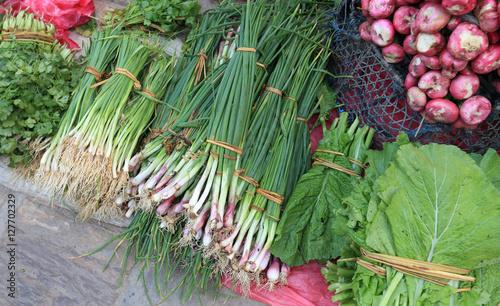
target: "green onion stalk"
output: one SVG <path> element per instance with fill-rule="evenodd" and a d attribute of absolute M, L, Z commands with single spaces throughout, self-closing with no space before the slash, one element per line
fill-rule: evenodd
<path fill-rule="evenodd" d="M 171 196 L 161 201 L 151 202 L 150 198 L 154 197 L 153 193 L 159 190 L 168 183 L 185 164 L 193 165 L 193 157 L 201 160 L 205 156 L 197 154 L 203 143 L 207 124 L 210 115 L 213 98 L 222 78 L 221 76 L 225 69 L 225 65 L 218 68 L 203 81 L 190 93 L 185 96 L 184 108 L 176 115 L 177 119 L 168 127 L 169 136 L 158 137 L 149 144 L 157 144 L 153 147 L 157 153 L 141 163 L 141 171 L 131 178 L 131 196 L 138 195 L 141 199 L 136 208 L 149 211 L 158 205 L 157 212 L 160 216 L 165 214 L 176 198 L 181 195 L 189 188 L 190 184 L 184 184 Z M 184 202 L 178 204 L 175 208 L 175 214 L 169 209 L 168 218 L 170 224 L 182 211 Z M 189 201 L 190 192 L 184 195 L 184 201 Z M 193 182 L 194 176 L 189 178 L 187 182 Z M 138 190 L 132 190 L 136 185 Z"/>
<path fill-rule="evenodd" d="M 259 74 L 265 75 L 266 71 L 262 68 L 256 68 L 256 54 L 252 50 L 258 41 L 258 33 L 263 32 L 264 26 L 271 17 L 265 13 L 271 11 L 263 9 L 268 7 L 263 2 L 258 4 L 247 4 L 243 14 L 239 33 L 235 41 L 238 48 L 244 48 L 235 52 L 229 63 L 214 103 L 212 120 L 209 127 L 207 137 L 209 143 L 205 145 L 204 154 L 210 153 L 206 166 L 199 183 L 194 192 L 195 198 L 191 198 L 190 202 L 197 211 L 193 211 L 195 217 L 201 208 L 203 217 L 197 216 L 198 222 L 203 222 L 208 213 L 207 209 L 209 205 L 206 201 L 210 201 L 210 217 L 205 228 L 203 244 L 207 247 L 210 243 L 212 230 L 222 228 L 225 204 L 228 198 L 230 182 L 235 181 L 234 171 L 239 168 L 240 156 L 238 150 L 243 147 L 251 113 L 251 107 L 255 97 Z M 154 195 L 158 198 L 167 197 L 173 192 L 172 186 L 182 182 L 182 176 L 191 176 L 197 173 L 188 174 L 189 170 L 183 169 L 173 181 L 161 192 Z M 277 52 L 269 52 L 262 62 L 266 65 L 276 56 Z M 276 32 L 269 31 L 269 34 L 262 39 L 267 38 Z M 256 74 L 257 69 L 262 69 L 262 73 Z M 278 41 L 274 46 L 279 46 Z"/>
<path fill-rule="evenodd" d="M 221 243 L 229 253 L 228 257 L 233 260 L 236 254 L 241 254 L 237 266 L 241 269 L 235 276 L 244 284 L 249 280 L 246 272 L 257 273 L 266 267 L 270 257 L 269 249 L 273 241 L 281 210 L 281 206 L 289 195 L 291 189 L 307 167 L 309 155 L 303 153 L 309 148 L 308 142 L 298 136 L 303 135 L 304 127 L 307 135 L 307 125 L 301 122 L 305 119 L 298 116 L 298 108 L 302 113 L 313 114 L 315 98 L 314 84 L 310 84 L 310 80 L 318 81 L 313 71 L 326 64 L 327 54 L 322 59 L 321 63 L 317 63 L 320 56 L 316 56 L 317 44 L 298 38 L 290 46 L 288 53 L 283 55 L 284 62 L 292 67 L 287 80 L 289 84 L 282 89 L 290 95 L 285 98 L 280 97 L 282 107 L 280 111 L 280 131 L 273 146 L 269 163 L 258 188 L 262 191 L 252 196 L 245 196 L 245 200 L 238 213 L 238 221 L 235 230 Z M 316 29 L 313 26 L 308 34 L 314 33 Z M 317 37 L 316 41 L 321 41 L 321 37 Z"/>
<path fill-rule="evenodd" d="M 246 149 L 249 154 L 245 154 L 242 159 L 242 164 L 246 175 L 258 182 L 263 176 L 271 157 L 270 148 L 274 143 L 280 128 L 280 119 L 281 114 L 284 110 L 283 105 L 284 101 L 281 94 L 267 90 L 265 90 L 256 105 L 248 135 Z M 238 208 L 237 213 L 237 223 L 233 229 L 233 215 L 229 209 L 226 211 L 225 222 L 225 227 L 230 231 L 228 236 L 224 237 L 221 244 L 229 253 L 235 255 L 232 251 L 232 243 L 242 228 L 248 214 L 258 212 L 255 210 L 251 210 L 250 207 L 254 200 L 258 186 L 250 183 L 255 181 L 241 180 L 238 185 L 237 192 L 238 197 L 243 197 L 241 204 Z M 280 58 L 267 82 L 267 86 L 282 91 L 286 90 L 286 86 L 290 86 L 291 77 L 296 78 L 294 71 L 304 58 L 300 48 L 300 40 L 296 39 L 286 47 L 287 49 Z M 249 191 L 244 194 L 245 190 Z"/>
<path fill-rule="evenodd" d="M 141 85 L 137 78 L 151 58 L 151 48 L 140 42 L 138 38 L 126 35 L 121 42 L 115 70 L 113 75 L 104 84 L 91 107 L 73 130 L 69 133 L 71 149 L 64 151 L 61 162 L 71 169 L 71 180 L 68 186 L 68 192 L 75 200 L 80 199 L 84 208 L 81 212 L 82 217 L 90 217 L 101 208 L 99 203 L 107 198 L 102 198 L 118 192 L 110 188 L 117 187 L 111 169 L 108 164 L 112 163 L 113 145 L 116 139 L 116 134 L 131 92 L 133 88 L 140 89 Z M 106 216 L 106 209 L 102 209 L 101 212 Z M 110 213 L 114 210 L 110 209 Z"/>
<path fill-rule="evenodd" d="M 119 122 L 120 127 L 115 138 L 112 151 L 114 155 L 113 160 L 113 178 L 117 178 L 120 171 L 129 172 L 129 166 L 128 162 L 131 158 L 136 149 L 139 139 L 149 124 L 154 113 L 156 104 L 161 103 L 161 99 L 166 91 L 166 88 L 173 75 L 173 60 L 163 55 L 154 61 L 148 71 L 142 83 L 143 87 L 142 91 L 136 91 L 137 95 L 127 104 L 124 110 L 124 120 Z"/>
<path fill-rule="evenodd" d="M 188 163 L 190 168 L 193 163 L 190 158 L 196 156 L 205 139 L 207 124 L 210 118 L 212 103 L 227 66 L 227 64 L 215 65 L 212 56 L 216 47 L 222 36 L 219 27 L 232 25 L 227 20 L 235 17 L 235 12 L 222 12 L 208 12 L 195 34 L 189 36 L 185 44 L 185 53 L 176 63 L 176 72 L 173 78 L 172 86 L 168 87 L 166 97 L 152 125 L 149 141 L 141 152 L 135 155 L 130 161 L 130 169 L 134 171 L 134 176 L 130 179 L 131 187 L 115 201 L 119 205 L 131 197 L 140 198 L 139 203 L 133 199 L 128 202 L 126 210 L 134 204 L 135 210 L 140 209 L 150 211 L 156 207 L 158 215 L 162 216 L 163 223 L 168 229 L 172 229 L 175 222 L 184 208 L 185 201 L 189 201 L 190 192 L 188 188 L 194 181 L 194 176 L 189 178 L 171 197 L 161 200 L 152 200 L 154 194 L 168 183 L 182 167 Z M 172 207 L 174 200 L 183 194 L 181 202 Z M 196 163 L 197 170 L 204 164 Z M 129 210 L 128 216 L 134 212 Z M 211 70 L 205 66 L 212 66 Z"/>
<path fill-rule="evenodd" d="M 195 34 L 187 38 L 186 45 L 189 47 L 185 55 L 178 59 L 175 65 L 175 72 L 171 83 L 166 92 L 164 103 L 160 104 L 156 115 L 151 127 L 152 132 L 148 139 L 153 140 L 146 144 L 143 150 L 131 158 L 129 164 L 131 170 L 135 170 L 136 166 L 140 165 L 141 161 L 146 160 L 145 164 L 153 163 L 162 166 L 168 156 L 161 152 L 166 139 L 172 139 L 179 140 L 178 134 L 173 135 L 168 131 L 174 131 L 176 125 L 179 127 L 187 121 L 197 106 L 190 102 L 189 95 L 193 96 L 196 91 L 195 87 L 201 80 L 206 70 L 206 62 L 205 58 L 210 57 L 220 37 L 220 33 L 207 33 L 212 27 L 222 23 L 226 16 L 211 14 L 205 18 Z M 154 169 L 144 166 L 139 166 L 145 171 L 141 171 L 132 181 L 133 186 L 139 185 L 142 181 L 150 176 L 155 174 Z M 178 129 L 177 132 L 183 131 Z M 151 189 L 150 185 L 147 189 Z"/>
<path fill-rule="evenodd" d="M 69 180 L 70 168 L 64 167 L 61 163 L 62 154 L 70 143 L 68 135 L 75 127 L 78 122 L 82 119 L 93 104 L 98 93 L 99 88 L 91 88 L 91 86 L 101 80 L 101 75 L 97 76 L 90 73 L 84 73 L 79 83 L 72 94 L 72 100 L 59 125 L 58 130 L 49 143 L 41 159 L 39 167 L 35 174 L 36 181 L 43 182 L 45 187 L 59 192 L 63 193 Z M 119 32 L 115 30 L 106 32 L 100 31 L 95 33 L 86 52 L 86 63 L 82 69 L 87 69 L 87 67 L 94 67 L 100 74 L 104 73 L 111 63 L 117 56 L 118 40 L 116 36 Z"/>

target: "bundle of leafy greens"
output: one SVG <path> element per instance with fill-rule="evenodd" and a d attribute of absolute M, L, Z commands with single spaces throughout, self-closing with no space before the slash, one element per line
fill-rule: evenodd
<path fill-rule="evenodd" d="M 359 120 L 355 120 L 350 126 L 347 120 L 348 114 L 344 112 L 339 118 L 335 119 L 329 131 L 323 125 L 324 137 L 319 143 L 318 149 L 314 155 L 315 161 L 312 168 L 301 177 L 285 208 L 277 229 L 277 234 L 270 252 L 283 262 L 291 266 L 297 266 L 313 260 L 326 260 L 340 256 L 339 250 L 345 243 L 345 231 L 341 229 L 346 222 L 345 216 L 336 215 L 335 211 L 341 208 L 342 200 L 351 193 L 352 183 L 361 174 L 366 152 L 370 145 L 374 131 L 366 126 L 358 129 Z M 351 173 L 342 172 L 338 167 L 351 171 Z"/>
<path fill-rule="evenodd" d="M 383 151 L 369 151 L 367 161 L 371 165 L 366 169 L 365 177 L 357 182 L 351 195 L 344 202 L 342 209 L 335 213 L 348 219 L 343 229 L 350 234 L 349 242 L 341 249 L 342 259 L 360 258 L 379 267 L 375 269 L 368 269 L 354 261 L 339 261 L 337 266 L 329 262 L 328 268 L 323 271 L 332 291 L 337 291 L 332 301 L 340 301 L 341 306 L 354 303 L 361 305 L 497 305 L 500 301 L 499 261 L 500 257 L 500 225 L 498 221 L 500 214 L 500 158 L 494 150 L 489 150 L 485 155 L 467 154 L 454 146 L 433 144 L 423 145 L 409 143 L 407 135 L 401 134 L 397 142 L 384 145 Z M 475 277 L 475 281 L 460 281 L 437 277 L 429 278 L 432 282 L 397 271 L 388 265 L 376 263 L 360 256 L 359 247 L 373 252 L 450 266 L 470 270 L 469 276 Z M 385 270 L 385 276 L 376 274 L 377 269 Z"/>
<path fill-rule="evenodd" d="M 155 30 L 164 33 L 172 33 L 178 30 L 178 28 L 185 26 L 193 28 L 196 24 L 197 17 L 201 7 L 196 0 L 191 0 L 187 1 L 181 0 L 137 0 L 130 3 L 123 9 L 111 9 L 102 16 L 104 21 L 103 26 L 114 27 L 122 21 L 124 21 L 124 27 L 137 26 L 144 30 L 144 26 L 151 30 Z"/>
<path fill-rule="evenodd" d="M 72 53 L 48 34 L 41 34 L 47 41 L 24 39 L 18 40 L 16 29 L 23 29 L 28 28 L 37 33 L 44 33 L 52 29 L 53 25 L 44 23 L 31 15 L 22 11 L 15 17 L 6 14 L 3 23 L 3 29 L 14 29 L 12 33 L 2 29 L 2 34 L 4 39 L 0 44 L 0 98 L 0 154 L 10 155 L 10 167 L 22 161 L 27 165 L 30 160 L 29 146 L 36 141 L 42 142 L 42 138 L 49 137 L 55 132 L 63 114 L 69 104 L 70 96 L 80 77 L 78 70 L 79 66 L 71 60 Z"/>

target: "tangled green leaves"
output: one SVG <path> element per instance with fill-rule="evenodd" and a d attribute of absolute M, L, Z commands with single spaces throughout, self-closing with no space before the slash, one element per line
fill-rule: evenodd
<path fill-rule="evenodd" d="M 56 130 L 63 113 L 68 107 L 71 93 L 79 80 L 76 64 L 65 60 L 59 53 L 48 53 L 37 47 L 36 43 L 31 42 L 27 43 L 18 42 L 0 44 L 0 154 L 10 155 L 11 160 L 10 167 L 24 160 L 26 164 L 30 158 L 23 158 L 29 156 L 28 147 L 29 141 L 42 137 L 47 137 L 53 134 Z"/>

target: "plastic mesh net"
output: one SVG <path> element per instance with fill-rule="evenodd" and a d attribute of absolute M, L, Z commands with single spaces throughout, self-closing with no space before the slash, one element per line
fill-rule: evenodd
<path fill-rule="evenodd" d="M 403 62 L 396 64 L 389 64 L 383 59 L 380 48 L 372 43 L 362 40 L 359 35 L 359 25 L 366 20 L 359 9 L 361 1 L 343 0 L 334 12 L 334 18 L 330 25 L 333 30 L 332 45 L 331 49 L 336 52 L 329 67 L 330 72 L 337 76 L 351 76 L 333 78 L 329 79 L 330 84 L 337 94 L 338 103 L 344 105 L 339 109 L 358 116 L 363 125 L 368 125 L 376 129 L 374 144 L 376 148 L 381 148 L 383 142 L 393 141 L 400 131 L 405 132 L 411 140 L 426 143 L 432 142 L 455 145 L 468 152 L 484 153 L 489 148 L 500 149 L 500 97 L 491 86 L 483 86 L 478 93 L 492 101 L 493 109 L 489 117 L 474 130 L 462 129 L 457 129 L 448 124 L 422 122 L 422 117 L 407 106 L 404 79 L 408 72 L 409 56 Z M 482 77 L 481 84 L 491 84 L 491 75 L 489 80 Z"/>

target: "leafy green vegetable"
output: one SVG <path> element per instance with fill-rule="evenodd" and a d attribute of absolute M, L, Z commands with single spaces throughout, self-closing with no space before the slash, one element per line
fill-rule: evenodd
<path fill-rule="evenodd" d="M 323 260 L 338 257 L 340 253 L 340 247 L 345 244 L 345 234 L 342 230 L 346 221 L 344 217 L 337 217 L 335 211 L 341 207 L 342 199 L 349 195 L 352 187 L 352 183 L 357 177 L 320 165 L 315 165 L 305 174 L 301 177 L 286 206 L 277 230 L 277 236 L 271 248 L 272 254 L 279 257 L 281 261 L 291 266 L 297 266 L 314 259 Z M 367 147 L 371 141 L 371 134 L 368 127 L 361 128 L 356 131 L 358 122 L 353 123 L 349 128 L 347 121 L 347 113 L 345 113 L 335 121 L 330 130 L 325 132 L 325 136 L 319 143 L 318 150 L 331 150 L 344 153 L 346 156 L 323 152 L 316 152 L 314 157 L 329 161 L 348 169 L 361 173 L 362 168 L 350 162 L 347 156 L 363 161 Z"/>
<path fill-rule="evenodd" d="M 498 275 L 500 252 L 500 225 L 498 221 L 500 214 L 500 192 L 498 185 L 500 158 L 492 149 L 483 156 L 468 155 L 456 147 L 436 144 L 421 146 L 417 144 L 408 144 L 406 136 L 395 143 L 385 145 L 382 152 L 369 151 L 367 160 L 370 164 L 364 179 L 358 181 L 353 193 L 346 200 L 347 209 L 337 212 L 349 218 L 348 228 L 349 236 L 359 245 L 377 252 L 474 270 L 470 273 L 478 279 L 472 283 L 472 291 L 456 294 L 456 289 L 471 287 L 470 283 L 451 281 L 444 287 L 395 271 L 384 265 L 387 270 L 387 277 L 373 275 L 367 278 L 365 268 L 358 266 L 352 279 L 338 282 L 348 281 L 353 289 L 350 295 L 359 305 L 422 305 L 427 304 L 494 305 L 499 286 Z M 371 282 L 379 286 L 386 280 L 383 293 L 376 293 L 372 290 L 362 290 L 363 286 Z"/>
<path fill-rule="evenodd" d="M 197 1 L 193 0 L 188 1 L 182 0 L 136 0 L 126 6 L 124 10 L 114 9 L 108 11 L 103 18 L 108 26 L 115 26 L 118 22 L 123 21 L 129 26 L 134 25 L 142 25 L 169 33 L 176 31 L 180 26 L 195 27 L 197 18 L 201 6 Z"/>
<path fill-rule="evenodd" d="M 11 155 L 11 167 L 23 160 L 28 163 L 28 149 L 27 145 L 29 140 L 34 140 L 38 137 L 47 137 L 54 133 L 63 113 L 68 106 L 71 93 L 79 78 L 76 65 L 67 61 L 58 53 L 47 53 L 42 49 L 38 48 L 37 43 L 12 42 L 0 44 L 0 51 L 0 105 L 0 154 Z"/>

